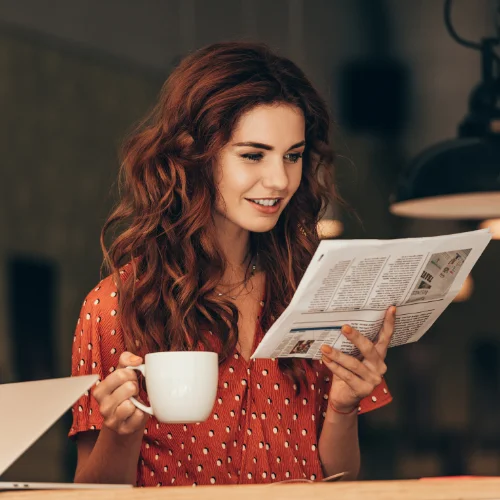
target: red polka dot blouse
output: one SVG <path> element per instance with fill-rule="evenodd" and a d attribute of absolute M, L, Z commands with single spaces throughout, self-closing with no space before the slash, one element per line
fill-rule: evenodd
<path fill-rule="evenodd" d="M 218 392 L 212 413 L 207 421 L 197 424 L 161 424 L 152 416 L 146 425 L 137 468 L 137 486 L 262 483 L 305 478 L 319 481 L 323 476 L 317 445 L 328 400 L 330 373 L 320 362 L 314 362 L 312 366 L 304 362 L 308 387 L 297 396 L 293 382 L 280 371 L 277 360 L 259 359 L 248 362 L 235 351 L 220 367 Z M 120 355 L 125 349 L 118 314 L 117 289 L 112 278 L 108 276 L 87 297 L 83 304 L 75 332 L 72 357 L 72 376 L 98 374 L 101 380 L 116 369 Z M 91 391 L 77 401 L 73 408 L 73 423 L 68 435 L 73 436 L 80 432 L 101 429 L 103 420 Z M 385 405 L 392 400 L 384 381 L 370 397 L 363 399 L 360 408 L 360 413 Z M 147 401 L 147 396 L 142 387 L 140 397 Z M 257 341 L 264 335 L 259 328 Z"/>

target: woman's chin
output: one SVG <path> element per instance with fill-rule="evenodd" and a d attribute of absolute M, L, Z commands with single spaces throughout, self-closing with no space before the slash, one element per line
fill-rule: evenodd
<path fill-rule="evenodd" d="M 249 220 L 245 225 L 245 229 L 251 232 L 259 233 L 263 233 L 271 231 L 276 225 L 277 219 L 276 220 L 256 221 L 251 224 Z"/>
<path fill-rule="evenodd" d="M 220 215 L 219 216 L 224 225 L 225 230 L 229 229 L 228 222 L 241 230 L 258 233 L 263 233 L 271 231 L 276 225 L 279 219 L 279 213 L 272 216 L 254 216 L 246 214 L 239 214 L 236 216 Z"/>

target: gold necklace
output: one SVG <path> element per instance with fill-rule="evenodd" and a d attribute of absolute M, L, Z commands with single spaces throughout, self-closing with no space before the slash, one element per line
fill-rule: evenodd
<path fill-rule="evenodd" d="M 251 265 L 251 269 L 249 275 L 245 278 L 243 282 L 237 284 L 225 292 L 218 292 L 218 297 L 227 296 L 232 300 L 236 300 L 242 293 L 250 279 L 254 276 L 256 271 L 258 254 L 256 254 Z M 241 290 L 235 295 L 230 295 L 231 293 L 241 286 Z"/>

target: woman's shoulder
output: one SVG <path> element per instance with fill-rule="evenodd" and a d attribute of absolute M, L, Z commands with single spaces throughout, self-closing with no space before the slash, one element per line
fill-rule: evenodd
<path fill-rule="evenodd" d="M 98 373 L 101 379 L 117 367 L 120 355 L 125 349 L 123 333 L 121 326 L 118 303 L 118 288 L 114 275 L 109 275 L 101 280 L 87 295 L 82 305 L 75 332 L 73 344 L 72 371 L 73 375 L 81 375 L 85 373 Z"/>
<path fill-rule="evenodd" d="M 119 290 L 115 276 L 109 275 L 101 280 L 87 295 L 82 305 L 75 332 L 73 351 L 77 349 L 79 353 L 73 355 L 81 361 L 82 357 L 81 353 L 86 352 L 88 356 L 96 352 L 101 352 L 101 360 L 92 360 L 107 369 L 117 364 L 117 357 L 124 349 L 124 342 L 120 319 L 118 298 Z M 125 278 L 127 274 L 126 268 L 123 274 L 120 274 L 120 278 Z"/>
<path fill-rule="evenodd" d="M 86 296 L 83 305 L 87 309 L 92 309 L 95 311 L 103 311 L 107 310 L 112 316 L 116 315 L 118 304 L 118 297 L 119 289 L 116 276 L 111 274 L 102 279 Z M 120 269 L 119 274 L 122 281 L 126 279 L 131 274 L 130 264 L 127 264 Z"/>

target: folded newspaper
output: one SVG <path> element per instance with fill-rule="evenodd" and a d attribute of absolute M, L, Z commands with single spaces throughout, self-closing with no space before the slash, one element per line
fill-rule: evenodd
<path fill-rule="evenodd" d="M 393 304 L 397 306 L 394 334 L 389 347 L 415 342 L 422 337 L 459 292 L 466 278 L 491 239 L 488 229 L 442 236 L 391 240 L 325 240 L 320 243 L 288 307 L 271 327 L 251 358 L 295 357 L 321 359 L 320 346 L 327 344 L 348 354 L 359 355 L 357 349 L 341 333 L 342 324 L 349 324 L 371 340 L 375 340 L 382 325 L 386 309 Z"/>

